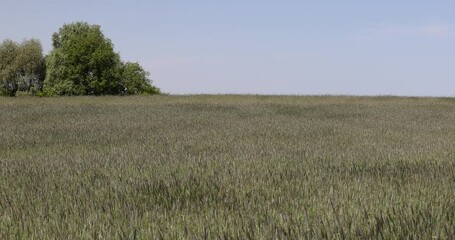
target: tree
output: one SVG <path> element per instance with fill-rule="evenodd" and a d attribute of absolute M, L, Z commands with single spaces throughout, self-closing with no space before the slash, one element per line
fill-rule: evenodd
<path fill-rule="evenodd" d="M 5 40 L 0 45 L 0 94 L 3 95 L 14 96 L 18 90 L 33 93 L 41 90 L 42 88 L 45 72 L 45 67 L 40 40 L 32 39 L 30 40 L 25 40 L 21 43 L 17 43 L 11 40 Z"/>
<path fill-rule="evenodd" d="M 59 95 L 93 95 L 116 94 L 120 93 L 123 89 L 121 82 L 121 75 L 122 65 L 119 55 L 113 51 L 113 45 L 109 39 L 105 37 L 101 31 L 100 26 L 96 25 L 90 25 L 84 22 L 75 22 L 77 23 L 66 24 L 56 33 L 53 34 L 53 49 L 47 58 L 47 70 L 45 82 L 45 91 Z"/>
<path fill-rule="evenodd" d="M 114 52 L 114 47 L 110 40 L 105 37 L 98 25 L 90 25 L 84 21 L 63 25 L 52 37 L 53 49 L 49 55 L 44 59 L 40 42 L 34 39 L 27 40 L 19 44 L 11 40 L 6 40 L 0 44 L 0 95 L 15 96 L 17 91 L 25 91 L 33 94 L 48 95 L 80 95 L 135 94 L 139 93 L 160 94 L 160 90 L 152 85 L 148 73 L 137 63 L 122 62 L 118 53 Z"/>
<path fill-rule="evenodd" d="M 128 95 L 141 93 L 156 94 L 160 94 L 160 89 L 151 85 L 151 81 L 149 78 L 150 73 L 146 71 L 137 63 L 126 62 L 123 67 L 122 78 L 122 84 L 124 87 L 124 94 L 128 94 Z"/>
<path fill-rule="evenodd" d="M 17 73 L 16 66 L 16 59 L 18 52 L 18 47 L 16 43 L 11 40 L 5 40 L 0 46 L 0 94 L 3 95 L 13 96 L 17 93 L 16 71 Z"/>
<path fill-rule="evenodd" d="M 34 94 L 37 92 L 42 90 L 46 70 L 45 69 L 45 63 L 44 58 L 42 52 L 42 47 L 40 41 L 35 39 L 30 39 L 32 40 L 25 41 L 21 44 L 19 50 L 19 54 L 17 58 L 17 63 L 19 71 L 18 80 L 18 91 L 25 91 Z"/>

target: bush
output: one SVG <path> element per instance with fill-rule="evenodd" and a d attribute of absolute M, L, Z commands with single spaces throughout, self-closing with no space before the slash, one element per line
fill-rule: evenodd
<path fill-rule="evenodd" d="M 160 89 L 151 85 L 151 81 L 149 78 L 150 73 L 146 71 L 137 63 L 128 62 L 124 64 L 122 74 L 122 84 L 124 87 L 123 93 L 128 95 L 141 93 L 152 94 L 160 94 Z"/>

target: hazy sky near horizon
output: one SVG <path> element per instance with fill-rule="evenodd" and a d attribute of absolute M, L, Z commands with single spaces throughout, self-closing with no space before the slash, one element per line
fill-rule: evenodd
<path fill-rule="evenodd" d="M 45 53 L 51 50 L 51 35 L 65 23 L 80 21 L 101 25 L 103 32 L 112 41 L 124 60 L 138 61 L 150 72 L 154 83 L 164 91 L 173 94 L 223 93 L 252 94 L 335 94 L 364 95 L 449 96 L 455 95 L 455 1 L 448 0 L 432 1 L 423 0 L 377 1 L 346 0 L 342 1 L 296 1 L 245 0 L 217 1 L 202 0 L 196 1 L 134 0 L 128 1 L 108 0 L 0 0 L 0 40 L 8 38 L 18 41 L 33 37 L 41 40 Z"/>

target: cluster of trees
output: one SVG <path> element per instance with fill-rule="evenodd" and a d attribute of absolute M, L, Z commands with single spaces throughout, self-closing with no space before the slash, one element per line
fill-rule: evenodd
<path fill-rule="evenodd" d="M 118 53 L 114 52 L 113 44 L 102 32 L 99 25 L 91 25 L 85 22 L 75 22 L 77 23 L 66 24 L 52 35 L 53 50 L 47 56 L 43 56 L 42 47 L 39 40 L 33 39 L 17 43 L 11 40 L 6 40 L 0 43 L 0 95 L 15 96 L 18 91 L 41 96 L 64 95 L 116 95 L 123 94 L 127 95 L 140 93 L 151 94 L 160 94 L 159 88 L 153 86 L 148 73 L 138 63 L 122 62 Z"/>
<path fill-rule="evenodd" d="M 17 91 L 26 91 L 34 94 L 43 89 L 43 81 L 45 77 L 45 64 L 42 52 L 42 48 L 40 42 L 35 38 L 21 43 L 17 43 L 11 40 L 5 40 L 0 45 L 0 95 L 14 96 Z"/>

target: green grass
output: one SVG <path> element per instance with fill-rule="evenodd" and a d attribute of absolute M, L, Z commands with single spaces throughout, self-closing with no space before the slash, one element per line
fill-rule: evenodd
<path fill-rule="evenodd" d="M 297 239 L 455 239 L 455 99 L 443 98 L 350 97 L 188 96 L 136 97 L 0 98 L 0 239 L 217 239 L 269 239 L 274 238 Z"/>

